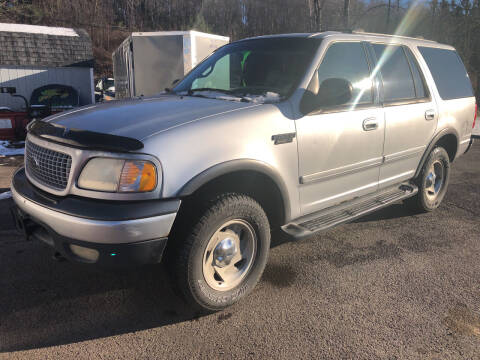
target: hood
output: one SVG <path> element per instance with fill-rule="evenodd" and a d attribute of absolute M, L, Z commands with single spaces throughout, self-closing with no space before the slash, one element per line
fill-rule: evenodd
<path fill-rule="evenodd" d="M 248 103 L 193 97 L 183 97 L 172 95 L 167 95 L 154 98 L 135 99 L 123 101 L 113 101 L 81 108 L 49 117 L 45 121 L 73 129 L 85 130 L 109 134 L 130 137 L 141 140 L 155 133 L 159 132 L 207 117 L 258 105 Z"/>

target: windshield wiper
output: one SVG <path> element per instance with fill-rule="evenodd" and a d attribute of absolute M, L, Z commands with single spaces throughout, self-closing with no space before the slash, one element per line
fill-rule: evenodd
<path fill-rule="evenodd" d="M 198 94 L 194 94 L 197 92 L 217 92 L 226 94 L 236 98 L 240 98 L 242 102 L 250 102 L 250 99 L 241 95 L 237 94 L 236 95 L 233 91 L 222 89 L 213 88 L 204 88 L 189 89 L 186 94 L 189 96 L 193 96 L 206 97 L 206 96 Z"/>
<path fill-rule="evenodd" d="M 229 90 L 215 88 L 205 87 L 205 88 L 188 89 L 188 94 L 191 95 L 195 93 L 196 92 L 203 92 L 208 91 L 225 93 L 229 95 L 233 93 Z"/>

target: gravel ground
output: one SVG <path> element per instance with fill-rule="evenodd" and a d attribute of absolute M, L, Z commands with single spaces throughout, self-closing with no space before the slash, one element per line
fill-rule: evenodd
<path fill-rule="evenodd" d="M 9 156 L 5 157 L 1 156 L 0 159 L 0 191 L 6 191 L 10 186 L 11 177 L 12 177 L 16 169 L 23 165 L 24 160 L 24 156 Z"/>
<path fill-rule="evenodd" d="M 52 260 L 50 251 L 40 243 L 24 242 L 14 231 L 7 211 L 10 200 L 0 201 L 0 359 L 74 358 L 78 359 L 187 358 L 259 358 L 448 359 L 480 359 L 480 161 L 480 145 L 454 164 L 449 192 L 442 206 L 435 213 L 414 215 L 398 203 L 382 211 L 300 242 L 286 242 L 277 235 L 263 279 L 254 292 L 238 304 L 222 312 L 202 317 L 190 312 L 171 291 L 161 266 L 126 271 L 104 271 Z"/>

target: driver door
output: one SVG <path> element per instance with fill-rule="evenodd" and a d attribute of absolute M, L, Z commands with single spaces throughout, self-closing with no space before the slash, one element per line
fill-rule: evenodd
<path fill-rule="evenodd" d="M 378 190 L 379 171 L 383 158 L 384 128 L 384 111 L 378 103 L 371 78 L 371 68 L 364 45 L 360 42 L 334 42 L 327 49 L 320 66 L 308 90 L 326 94 L 322 84 L 326 79 L 345 79 L 351 84 L 352 96 L 346 103 L 327 107 L 318 99 L 319 108 L 296 121 L 298 145 L 300 184 L 300 197 L 302 216 L 359 196 Z"/>

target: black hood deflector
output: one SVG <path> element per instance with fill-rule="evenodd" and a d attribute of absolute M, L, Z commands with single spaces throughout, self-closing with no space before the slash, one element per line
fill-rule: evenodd
<path fill-rule="evenodd" d="M 108 134 L 91 131 L 76 129 L 72 129 L 56 124 L 48 123 L 40 120 L 36 120 L 27 127 L 29 133 L 38 137 L 50 140 L 50 141 L 74 147 L 85 148 L 92 150 L 102 150 L 118 152 L 126 152 L 141 150 L 145 145 L 140 141 L 133 138 Z"/>

